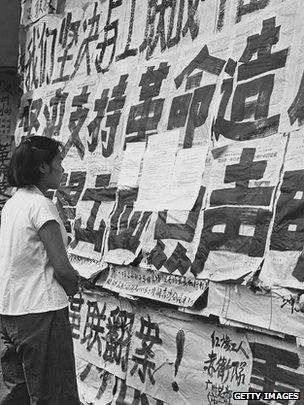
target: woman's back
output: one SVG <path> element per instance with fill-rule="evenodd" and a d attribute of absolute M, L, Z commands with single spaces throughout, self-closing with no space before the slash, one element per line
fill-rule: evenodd
<path fill-rule="evenodd" d="M 61 146 L 57 141 L 45 137 L 31 136 L 21 142 L 12 155 L 8 170 L 8 180 L 10 185 L 19 189 L 5 205 L 2 212 L 0 235 L 0 356 L 3 379 L 7 393 L 0 400 L 1 404 L 19 405 L 25 404 L 66 405 L 79 405 L 72 337 L 68 311 L 68 295 L 73 295 L 78 292 L 79 274 L 70 263 L 66 251 L 67 235 L 55 205 L 46 196 L 47 190 L 59 188 L 63 170 L 62 165 Z"/>
<path fill-rule="evenodd" d="M 2 314 L 17 315 L 40 312 L 64 308 L 67 304 L 67 297 L 62 287 L 54 277 L 54 270 L 48 259 L 45 248 L 38 234 L 39 228 L 48 221 L 55 221 L 59 223 L 63 239 L 66 244 L 67 238 L 66 233 L 57 211 L 52 202 L 43 195 L 36 186 L 18 189 L 14 195 L 5 205 L 2 212 L 0 239 L 1 258 L 0 263 L 0 310 Z"/>

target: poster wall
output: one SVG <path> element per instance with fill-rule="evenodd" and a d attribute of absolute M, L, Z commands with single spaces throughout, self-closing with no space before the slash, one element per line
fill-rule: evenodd
<path fill-rule="evenodd" d="M 16 134 L 16 143 L 24 136 L 35 135 L 53 136 L 64 144 L 64 173 L 60 190 L 52 195 L 70 234 L 70 253 L 81 260 L 94 261 L 102 269 L 104 257 L 117 264 L 121 248 L 144 268 L 216 281 L 235 280 L 254 272 L 264 263 L 263 274 L 270 283 L 302 289 L 301 267 L 295 271 L 297 252 L 301 252 L 303 245 L 300 240 L 296 247 L 275 246 L 276 237 L 280 232 L 274 215 L 280 215 L 280 186 L 290 171 L 300 165 L 294 161 L 293 149 L 301 137 L 301 46 L 303 34 L 301 2 L 297 0 L 246 2 L 240 0 L 148 2 L 131 0 L 100 3 L 67 1 L 63 10 L 54 2 L 32 2 L 28 12 L 32 22 L 23 21 L 25 37 L 21 69 L 24 91 Z M 288 232 L 301 232 L 300 228 L 291 223 Z M 279 259 L 281 264 L 270 274 L 273 263 Z M 294 255 L 292 261 L 286 260 L 287 255 Z"/>
<path fill-rule="evenodd" d="M 20 63 L 23 92 L 15 135 L 17 145 L 24 137 L 35 135 L 51 136 L 62 143 L 64 172 L 59 190 L 48 193 L 55 203 L 69 235 L 69 254 L 72 264 L 87 278 L 102 272 L 96 291 L 75 297 L 71 304 L 71 321 L 79 363 L 78 375 L 87 403 L 174 404 L 233 404 L 232 392 L 303 390 L 302 350 L 295 345 L 295 338 L 303 338 L 302 328 L 304 276 L 303 169 L 304 91 L 303 28 L 304 8 L 301 0 L 125 0 L 76 0 L 56 1 L 26 0 L 21 19 L 23 36 Z M 276 334 L 279 338 L 247 332 L 250 327 Z M 294 336 L 294 341 L 285 341 L 284 334 Z"/>
<path fill-rule="evenodd" d="M 205 317 L 197 318 L 172 310 L 148 306 L 126 306 L 126 300 L 114 298 L 106 293 L 85 293 L 74 297 L 70 304 L 70 320 L 73 326 L 74 336 L 77 347 L 77 372 L 81 394 L 88 404 L 91 400 L 94 404 L 117 403 L 131 404 L 137 399 L 136 403 L 167 404 L 173 403 L 182 404 L 246 404 L 247 400 L 233 400 L 233 392 L 299 392 L 303 389 L 304 379 L 303 359 L 304 350 L 283 339 L 212 323 Z"/>

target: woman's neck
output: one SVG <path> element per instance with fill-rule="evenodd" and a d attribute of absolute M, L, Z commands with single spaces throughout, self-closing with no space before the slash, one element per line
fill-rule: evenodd
<path fill-rule="evenodd" d="M 47 191 L 48 188 L 43 184 L 40 183 L 35 186 L 45 195 Z"/>

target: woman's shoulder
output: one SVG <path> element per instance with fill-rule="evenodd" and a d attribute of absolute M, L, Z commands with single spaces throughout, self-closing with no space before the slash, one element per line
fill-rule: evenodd
<path fill-rule="evenodd" d="M 10 200 L 6 203 L 12 207 L 18 207 L 35 211 L 39 210 L 42 207 L 48 208 L 52 210 L 54 206 L 53 202 L 48 198 L 41 193 L 36 191 L 35 189 L 27 188 L 23 188 L 17 190 L 17 191 Z"/>

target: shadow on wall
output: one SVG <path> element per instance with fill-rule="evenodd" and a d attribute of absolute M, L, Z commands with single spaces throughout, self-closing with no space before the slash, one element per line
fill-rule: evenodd
<path fill-rule="evenodd" d="M 0 67 L 17 67 L 18 55 L 18 37 L 19 25 L 21 10 L 21 0 L 1 0 L 0 17 Z"/>

